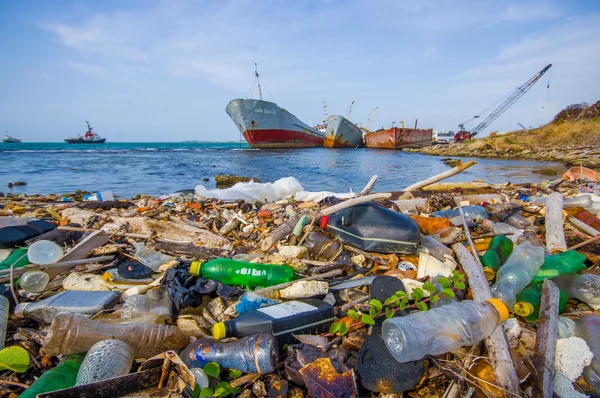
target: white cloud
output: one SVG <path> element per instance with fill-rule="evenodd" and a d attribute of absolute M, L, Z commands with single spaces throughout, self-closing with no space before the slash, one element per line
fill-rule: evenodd
<path fill-rule="evenodd" d="M 81 73 L 90 75 L 98 77 L 103 75 L 105 71 L 103 67 L 99 65 L 88 64 L 72 61 L 66 61 L 66 66 L 74 71 Z"/>

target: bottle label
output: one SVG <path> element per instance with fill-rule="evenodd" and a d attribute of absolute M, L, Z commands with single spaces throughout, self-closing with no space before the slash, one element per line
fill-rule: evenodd
<path fill-rule="evenodd" d="M 295 315 L 301 313 L 313 311 L 319 308 L 303 302 L 295 301 L 291 301 L 280 304 L 262 308 L 256 310 L 276 319 L 279 319 Z"/>

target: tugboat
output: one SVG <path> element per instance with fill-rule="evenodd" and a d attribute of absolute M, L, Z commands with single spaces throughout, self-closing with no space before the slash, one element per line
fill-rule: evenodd
<path fill-rule="evenodd" d="M 3 137 L 2 141 L 5 143 L 21 143 L 22 141 L 21 139 L 14 137 L 10 136 L 7 134 Z M 8 133 L 8 131 L 4 131 L 7 133 Z"/>
<path fill-rule="evenodd" d="M 93 130 L 88 121 L 86 121 L 87 126 L 88 130 L 83 136 L 79 135 L 75 138 L 70 138 L 63 140 L 69 144 L 101 144 L 105 143 L 106 139 L 98 136 Z"/>

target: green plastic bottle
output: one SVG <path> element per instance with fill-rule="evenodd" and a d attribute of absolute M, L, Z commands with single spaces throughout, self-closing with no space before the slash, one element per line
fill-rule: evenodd
<path fill-rule="evenodd" d="M 543 264 L 534 277 L 531 284 L 542 282 L 544 278 L 550 279 L 558 276 L 576 273 L 586 269 L 586 265 L 584 263 L 586 257 L 574 250 L 570 250 L 562 253 L 545 257 Z"/>
<path fill-rule="evenodd" d="M 294 277 L 294 273 L 292 268 L 286 265 L 259 264 L 244 262 L 221 258 L 204 263 L 196 262 L 192 262 L 190 269 L 190 273 L 196 275 L 200 275 L 206 278 L 216 280 L 228 285 L 236 285 L 254 287 L 260 286 L 267 287 L 291 281 Z"/>
<path fill-rule="evenodd" d="M 514 314 L 521 316 L 529 323 L 538 321 L 541 302 L 543 283 L 537 283 L 537 284 L 529 286 L 522 291 L 517 296 L 517 301 L 513 308 Z M 559 306 L 559 314 L 565 310 L 568 298 L 566 294 L 562 291 L 560 291 Z"/>
<path fill-rule="evenodd" d="M 9 269 L 14 262 L 13 268 L 20 268 L 26 265 L 30 265 L 27 255 L 28 248 L 20 248 L 15 250 L 4 260 L 0 264 L 0 270 Z"/>
<path fill-rule="evenodd" d="M 493 237 L 489 244 L 488 249 L 483 256 L 480 257 L 487 280 L 491 281 L 495 279 L 497 270 L 506 262 L 513 250 L 514 245 L 510 239 L 503 235 L 498 235 Z"/>
<path fill-rule="evenodd" d="M 75 386 L 78 372 L 86 353 L 82 354 L 75 354 L 67 356 L 55 367 L 43 373 L 29 388 L 19 395 L 20 398 L 34 398 L 39 394 L 46 393 Z"/>

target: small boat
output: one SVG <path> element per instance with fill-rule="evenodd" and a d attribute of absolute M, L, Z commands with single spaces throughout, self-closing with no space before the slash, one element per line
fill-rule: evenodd
<path fill-rule="evenodd" d="M 88 130 L 83 136 L 79 135 L 77 137 L 65 139 L 64 141 L 69 144 L 101 144 L 105 143 L 106 139 L 99 136 L 94 132 L 88 121 L 86 121 L 87 126 Z"/>
<path fill-rule="evenodd" d="M 327 123 L 327 129 L 324 141 L 324 147 L 331 148 L 355 148 L 364 146 L 363 139 L 363 134 L 362 130 L 343 116 L 336 115 L 328 116 Z"/>
<path fill-rule="evenodd" d="M 1 140 L 5 143 L 21 143 L 22 141 L 21 139 L 14 137 L 10 136 L 7 134 L 2 138 L 4 139 Z M 7 130 L 6 132 L 7 133 Z"/>
<path fill-rule="evenodd" d="M 382 129 L 368 133 L 364 136 L 366 148 L 394 149 L 415 148 L 427 147 L 432 145 L 433 129 L 417 129 L 416 127 L 417 123 L 415 123 L 415 128 L 405 128 L 403 123 L 402 127 L 393 127 L 389 129 Z"/>

